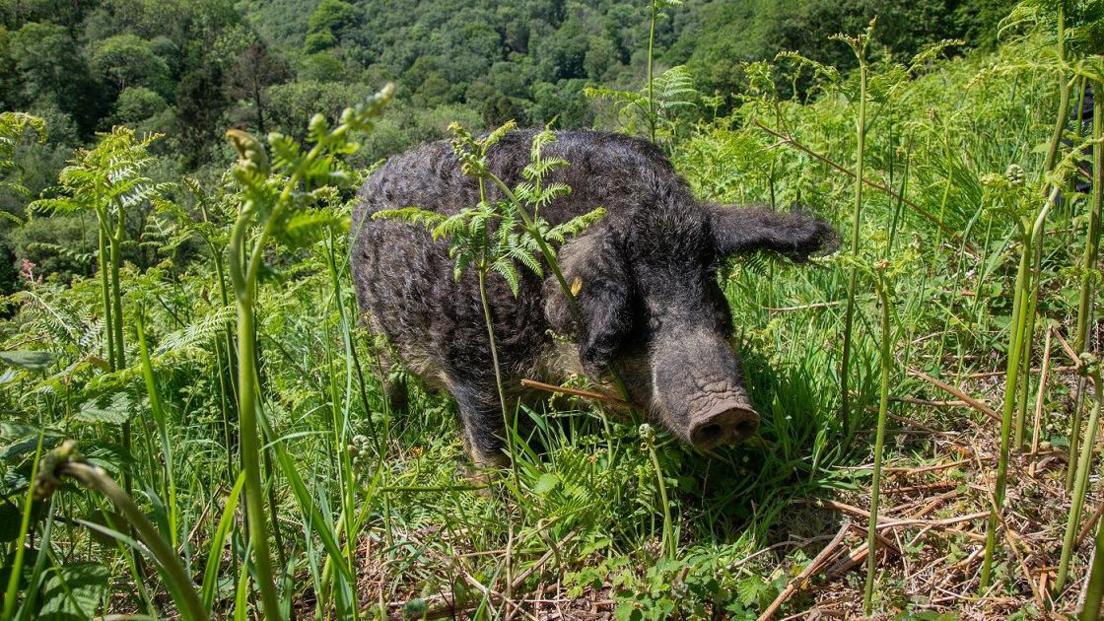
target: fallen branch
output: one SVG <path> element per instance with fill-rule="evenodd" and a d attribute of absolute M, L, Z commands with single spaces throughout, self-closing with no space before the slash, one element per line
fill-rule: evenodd
<path fill-rule="evenodd" d="M 521 380 L 521 386 L 528 388 L 556 394 L 565 394 L 578 397 L 590 399 L 621 407 L 633 407 L 630 403 L 617 397 L 603 393 L 554 385 L 526 378 Z"/>
<path fill-rule="evenodd" d="M 1049 374 L 1053 328 L 1048 328 L 1046 333 L 1043 358 L 1033 420 L 1033 428 L 1031 446 L 1031 453 L 1038 453 L 1042 426 L 1042 417 Z M 1029 466 L 1028 472 L 1030 476 L 1035 477 L 1038 461 L 1034 459 Z"/>
<path fill-rule="evenodd" d="M 1100 505 L 1078 533 L 1077 538 L 1075 542 L 1075 546 L 1079 546 L 1082 541 L 1089 535 L 1093 527 L 1100 519 L 1103 514 L 1104 516 L 1104 502 Z"/>
<path fill-rule="evenodd" d="M 828 572 L 828 580 L 834 579 L 850 571 L 861 564 L 867 557 L 869 548 L 867 543 L 865 542 L 853 550 L 844 558 L 835 564 Z M 876 540 L 886 549 L 895 554 L 900 555 L 900 549 L 892 542 L 880 533 L 876 532 Z M 865 534 L 864 530 L 861 534 Z"/>
<path fill-rule="evenodd" d="M 968 405 L 965 401 L 959 400 L 932 400 L 909 397 L 890 397 L 890 401 L 907 404 L 934 407 L 960 407 Z"/>
<path fill-rule="evenodd" d="M 916 467 L 905 467 L 901 466 L 895 467 L 887 467 L 884 472 L 895 473 L 900 473 L 917 474 L 947 469 L 956 467 L 971 463 L 971 459 L 965 459 L 957 461 L 935 464 L 930 466 Z M 985 459 L 992 459 L 992 456 Z"/>
<path fill-rule="evenodd" d="M 987 517 L 990 512 L 979 512 L 958 516 L 935 520 L 915 518 L 898 519 L 879 521 L 876 529 L 881 530 L 889 528 L 911 526 L 924 526 L 929 527 L 948 526 Z M 836 501 L 820 499 L 813 502 L 819 506 L 830 508 L 861 518 L 868 519 L 870 515 L 866 510 Z"/>
<path fill-rule="evenodd" d="M 822 569 L 826 562 L 838 549 L 851 526 L 850 521 L 845 521 L 836 535 L 799 574 L 794 580 L 790 581 L 783 590 L 758 618 L 758 621 L 767 621 L 775 615 L 779 609 L 789 598 L 803 587 L 805 582 Z"/>
<path fill-rule="evenodd" d="M 909 369 L 908 374 L 923 380 L 940 389 L 958 398 L 974 409 L 988 416 L 994 420 L 1000 422 L 1002 417 L 986 404 L 955 387 L 930 376 L 920 371 Z"/>

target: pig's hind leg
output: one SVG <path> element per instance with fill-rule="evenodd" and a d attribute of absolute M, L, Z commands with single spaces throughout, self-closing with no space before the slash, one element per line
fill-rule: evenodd
<path fill-rule="evenodd" d="M 497 390 L 493 383 L 488 386 L 482 382 L 454 381 L 450 383 L 450 391 L 456 400 L 459 407 L 463 431 L 464 446 L 472 461 L 482 466 L 494 467 L 507 465 L 509 461 L 506 451 L 506 432 Z"/>
<path fill-rule="evenodd" d="M 401 414 L 407 412 L 408 402 L 408 388 L 405 374 L 396 370 L 394 353 L 390 345 L 385 343 L 381 346 L 376 354 L 376 363 L 378 367 L 375 372 L 379 381 L 390 412 L 394 414 Z"/>

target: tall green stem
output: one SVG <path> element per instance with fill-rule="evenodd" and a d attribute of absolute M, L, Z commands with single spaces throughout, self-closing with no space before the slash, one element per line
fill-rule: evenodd
<path fill-rule="evenodd" d="M 663 470 L 659 461 L 655 445 L 655 432 L 649 424 L 642 424 L 639 431 L 650 460 L 654 469 L 664 517 L 664 522 L 662 530 L 662 547 L 666 558 L 671 559 L 675 558 L 677 553 L 677 542 L 673 530 L 674 526 L 668 498 Z"/>
<path fill-rule="evenodd" d="M 649 35 L 647 53 L 647 89 L 649 134 L 650 140 L 654 143 L 656 139 L 656 122 L 654 92 L 654 78 L 653 74 L 654 62 L 654 43 L 656 23 L 658 12 L 658 0 L 652 0 L 650 5 L 651 9 Z"/>
<path fill-rule="evenodd" d="M 892 365 L 891 340 L 891 318 L 890 297 L 882 275 L 878 275 L 877 288 L 881 303 L 881 329 L 879 406 L 874 454 L 873 477 L 871 487 L 871 502 L 867 538 L 867 571 L 864 592 L 864 612 L 868 617 L 871 613 L 873 604 L 872 600 L 876 565 L 876 536 L 880 497 L 880 487 L 889 398 L 889 377 Z"/>
<path fill-rule="evenodd" d="M 254 298 L 256 282 L 242 273 L 242 242 L 250 215 L 243 211 L 235 225 L 229 246 L 231 274 L 237 301 L 237 316 L 239 431 L 242 466 L 245 476 L 246 513 L 250 536 L 257 584 L 261 594 L 264 616 L 269 621 L 280 619 L 281 615 L 274 582 L 271 556 L 269 551 L 267 522 L 263 504 L 263 489 L 260 473 L 259 436 L 256 411 Z"/>
<path fill-rule="evenodd" d="M 1101 603 L 1104 598 L 1104 522 L 1097 526 L 1093 561 L 1090 571 L 1084 606 L 1079 617 L 1081 621 L 1094 621 L 1101 618 Z M 1096 395 L 1093 417 L 1098 419 L 1101 406 L 1101 400 L 1104 396 L 1104 386 L 1102 386 L 1099 363 L 1095 363 L 1089 372 L 1094 384 Z"/>
<path fill-rule="evenodd" d="M 1019 400 L 1015 423 L 1015 447 L 1020 451 L 1024 447 L 1026 413 L 1029 401 L 1031 360 L 1033 352 L 1033 337 L 1041 274 L 1041 268 L 1045 231 L 1045 216 L 1041 213 L 1036 220 L 1033 235 L 1034 250 L 1030 288 L 1030 300 L 1028 304 L 1023 344 L 1025 351 L 1021 359 L 1022 393 Z M 1059 102 L 1043 168 L 1043 178 L 1054 169 L 1063 134 L 1068 122 L 1071 82 L 1067 80 L 1064 71 L 1058 75 L 1059 95 Z M 1064 64 L 1066 59 L 1065 36 L 1065 17 L 1064 8 L 1060 4 L 1058 8 L 1057 47 L 1060 64 Z"/>
<path fill-rule="evenodd" d="M 104 324 L 103 328 L 106 338 L 106 355 L 109 366 L 112 370 L 116 370 L 118 366 L 115 359 L 114 334 L 114 324 L 112 316 L 112 306 L 108 249 L 107 241 L 108 235 L 107 229 L 106 216 L 101 210 L 97 209 L 97 217 L 99 222 L 98 241 L 98 258 L 101 286 L 101 292 L 104 316 Z"/>
<path fill-rule="evenodd" d="M 32 485 L 27 491 L 24 500 L 18 534 L 16 538 L 13 558 L 7 559 L 9 574 L 4 594 L 2 611 L 0 615 L 0 620 L 9 621 L 14 618 L 15 606 L 20 584 L 27 539 L 30 529 L 30 523 L 34 498 L 34 490 Z M 37 477 L 42 449 L 44 434 L 40 432 L 36 443 L 36 447 L 32 464 L 31 481 Z"/>
<path fill-rule="evenodd" d="M 1067 123 L 1069 99 L 1071 86 L 1067 80 L 1063 71 L 1059 73 L 1058 79 L 1059 87 L 1059 107 L 1044 163 L 1044 174 L 1052 170 L 1057 160 L 1057 155 L 1061 142 L 1061 138 Z M 1056 44 L 1059 62 L 1063 69 L 1066 61 L 1065 30 L 1065 13 L 1063 3 L 1058 3 L 1057 16 L 1057 40 Z"/>
<path fill-rule="evenodd" d="M 265 618 L 271 621 L 281 618 L 273 577 L 272 561 L 269 551 L 267 522 L 263 504 L 263 490 L 260 474 L 259 453 L 254 384 L 255 370 L 254 315 L 252 292 L 238 297 L 238 340 L 239 362 L 238 366 L 240 443 L 242 456 L 242 464 L 246 479 L 246 512 L 251 537 L 256 581 L 261 592 Z"/>
<path fill-rule="evenodd" d="M 1022 224 L 1024 229 L 1023 238 L 1023 246 L 1015 283 L 1015 292 L 1006 371 L 1006 377 L 1000 434 L 1000 445 L 998 459 L 998 467 L 986 535 L 985 548 L 979 586 L 983 593 L 989 586 L 999 518 L 998 513 L 1003 505 L 1005 496 L 1009 446 L 1010 444 L 1020 357 L 1023 350 L 1022 343 L 1023 308 L 1026 303 L 1026 292 L 1031 252 L 1031 228 L 1026 219 Z"/>
<path fill-rule="evenodd" d="M 1100 394 L 1098 393 L 1089 419 L 1079 457 L 1076 463 L 1076 477 L 1071 499 L 1071 508 L 1067 519 L 1057 576 L 1054 586 L 1056 592 L 1061 592 L 1065 585 L 1068 575 L 1069 566 L 1074 550 L 1085 498 L 1088 491 L 1089 476 L 1092 469 L 1092 454 L 1095 447 L 1095 442 L 1100 410 Z"/>
<path fill-rule="evenodd" d="M 1098 105 L 1093 108 L 1093 142 L 1092 195 L 1088 228 L 1080 272 L 1081 281 L 1076 322 L 1076 333 L 1073 345 L 1075 352 L 1080 353 L 1086 351 L 1091 320 L 1094 310 L 1094 271 L 1097 267 L 1101 229 L 1102 205 L 1104 205 L 1104 147 L 1101 143 L 1104 138 L 1104 113 Z M 1075 470 L 1074 465 L 1080 438 L 1081 414 L 1085 384 L 1083 380 L 1079 384 L 1078 397 L 1071 422 L 1066 488 L 1070 489 L 1073 484 Z M 1104 91 L 1104 82 L 1094 81 L 1093 86 L 1096 95 Z"/>
<path fill-rule="evenodd" d="M 1101 143 L 1104 138 L 1102 127 L 1104 123 L 1104 110 L 1099 106 L 1093 106 L 1093 173 L 1092 200 L 1086 242 L 1083 254 L 1081 280 L 1077 319 L 1077 331 L 1074 343 L 1075 351 L 1079 353 L 1084 352 L 1088 341 L 1089 325 L 1093 310 L 1094 280 L 1091 275 L 1098 261 L 1101 227 L 1102 207 L 1104 203 L 1104 147 Z M 1104 82 L 1093 82 L 1094 92 L 1104 96 Z"/>
<path fill-rule="evenodd" d="M 121 282 L 122 245 L 125 233 L 124 225 L 125 213 L 121 203 L 117 203 L 117 212 L 114 232 L 109 239 L 111 260 L 111 272 L 114 342 L 116 349 L 116 358 L 119 369 L 126 367 L 123 331 L 124 329 L 123 320 Z"/>
<path fill-rule="evenodd" d="M 860 248 L 861 218 L 862 202 L 863 198 L 864 160 L 866 130 L 867 68 L 862 46 L 855 51 L 859 58 L 860 96 L 858 104 L 858 116 L 856 124 L 856 151 L 854 200 L 851 233 L 851 256 L 857 256 Z M 841 400 L 841 417 L 845 420 L 849 420 L 850 411 L 849 390 L 849 377 L 852 348 L 852 334 L 855 311 L 855 301 L 858 279 L 858 271 L 853 266 L 849 277 L 843 334 L 843 348 L 839 372 Z"/>
<path fill-rule="evenodd" d="M 1014 428 L 1014 444 L 1018 451 L 1024 448 L 1026 411 L 1029 400 L 1031 359 L 1033 352 L 1033 340 L 1036 312 L 1039 296 L 1042 271 L 1042 259 L 1046 220 L 1054 200 L 1047 200 L 1036 216 L 1031 235 L 1032 244 L 1031 265 L 1025 285 L 1026 305 L 1024 309 L 1024 322 L 1022 329 L 1021 343 L 1024 350 L 1021 356 L 1021 367 L 1019 371 L 1021 380 L 1022 393 L 1018 402 Z"/>
<path fill-rule="evenodd" d="M 305 170 L 316 161 L 322 150 L 322 143 L 314 146 L 288 180 L 255 238 L 251 252 L 246 255 L 244 245 L 247 232 L 258 207 L 250 201 L 242 208 L 232 229 L 228 249 L 230 260 L 229 271 L 237 302 L 239 437 L 245 482 L 246 512 L 252 546 L 256 582 L 261 593 L 264 616 L 268 621 L 280 620 L 281 614 L 274 581 L 266 518 L 264 512 L 264 493 L 260 473 L 260 462 L 256 374 L 255 325 L 255 299 L 258 276 L 263 259 L 265 246 L 276 229 L 291 201 L 293 192 L 299 188 Z"/>
<path fill-rule="evenodd" d="M 477 274 L 481 304 L 488 337 L 488 341 L 491 351 L 493 368 L 504 424 L 508 429 L 509 419 L 508 410 L 497 351 L 496 341 L 493 326 L 493 319 L 487 299 L 486 280 L 486 267 L 482 265 L 476 270 Z"/>
<path fill-rule="evenodd" d="M 108 238 L 110 255 L 110 275 L 112 310 L 112 326 L 116 368 L 121 369 L 126 367 L 122 302 L 121 281 L 122 246 L 125 229 L 124 224 L 125 213 L 121 203 L 117 201 L 117 212 L 115 218 L 115 229 Z M 129 420 L 122 425 L 122 438 L 123 444 L 127 451 L 131 451 L 131 424 Z M 128 494 L 133 494 L 133 476 L 129 468 L 124 471 L 124 488 Z"/>
<path fill-rule="evenodd" d="M 1097 525 L 1093 562 L 1087 587 L 1084 606 L 1079 617 L 1080 621 L 1098 621 L 1101 616 L 1101 603 L 1104 598 L 1104 523 Z"/>
<path fill-rule="evenodd" d="M 158 428 L 163 456 L 161 477 L 163 482 L 161 492 L 167 499 L 170 542 L 174 549 L 179 545 L 178 532 L 179 520 L 176 489 L 172 443 L 169 438 L 167 417 L 162 405 L 145 334 L 145 309 L 138 308 L 136 327 L 142 372 L 150 404 L 150 408 Z"/>

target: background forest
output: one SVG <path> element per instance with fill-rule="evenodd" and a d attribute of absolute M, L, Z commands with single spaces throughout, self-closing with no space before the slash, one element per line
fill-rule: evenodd
<path fill-rule="evenodd" d="M 168 0 L 0 1 L 0 620 L 101 618 L 466 618 L 767 619 L 810 615 L 928 620 L 1097 616 L 1104 594 L 1104 494 L 1100 473 L 1100 228 L 1104 189 L 1104 111 L 1093 104 L 1104 82 L 1104 2 L 1059 0 L 907 2 L 903 0 L 401 2 Z M 452 400 L 415 388 L 407 414 L 390 413 L 378 377 L 402 378 L 402 368 L 383 368 L 382 343 L 361 327 L 349 277 L 348 239 L 355 189 L 382 159 L 423 141 L 451 137 L 478 152 L 476 137 L 511 120 L 523 126 L 598 127 L 656 141 L 703 201 L 811 209 L 842 231 L 844 250 L 806 266 L 758 255 L 727 262 L 717 275 L 736 319 L 732 335 L 762 427 L 754 440 L 705 455 L 614 406 L 582 378 L 541 405 L 508 411 L 510 467 L 476 473 L 464 455 Z M 502 277 L 540 262 L 515 260 L 541 228 L 518 225 L 533 187 L 471 211 L 518 228 L 495 241 Z M 479 235 L 455 235 L 459 254 L 471 253 Z"/>
<path fill-rule="evenodd" d="M 229 126 L 264 134 L 274 130 L 302 138 L 306 119 L 318 111 L 334 116 L 352 102 L 363 100 L 389 80 L 397 83 L 397 100 L 355 156 L 362 166 L 424 141 L 444 137 L 449 123 L 457 121 L 470 128 L 495 127 L 511 119 L 526 127 L 550 123 L 561 128 L 617 125 L 616 112 L 584 94 L 587 87 L 638 89 L 643 76 L 649 34 L 640 5 L 627 2 L 485 2 L 469 1 L 382 3 L 324 0 L 256 2 L 136 0 L 93 2 L 4 0 L 0 5 L 0 109 L 29 112 L 48 121 L 46 142 L 20 146 L 5 177 L 16 178 L 35 196 L 51 186 L 75 149 L 117 124 L 166 135 L 153 149 L 159 160 L 154 176 L 165 180 L 184 172 L 206 179 L 220 174 L 230 153 L 221 136 Z M 698 112 L 722 115 L 730 111 L 743 82 L 743 62 L 770 59 L 781 50 L 795 50 L 813 59 L 849 69 L 855 61 L 846 48 L 827 39 L 836 32 L 859 32 L 874 14 L 882 16 L 879 38 L 891 52 L 908 57 L 930 42 L 953 37 L 990 49 L 995 41 L 996 24 L 1012 3 L 998 0 L 934 3 L 897 0 L 721 2 L 693 0 L 656 23 L 655 54 L 661 67 L 687 65 L 701 93 L 717 98 Z M 54 216 L 0 233 L 0 293 L 16 287 L 17 266 L 26 258 L 48 273 L 91 275 L 91 264 L 78 258 L 95 250 L 95 238 L 79 218 Z M 26 199 L 3 191 L 0 210 L 23 218 Z M 145 266 L 153 257 L 134 257 Z"/>

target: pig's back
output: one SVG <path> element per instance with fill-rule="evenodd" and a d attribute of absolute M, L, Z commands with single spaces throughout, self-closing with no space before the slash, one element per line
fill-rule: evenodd
<path fill-rule="evenodd" d="M 450 215 L 479 201 L 478 181 L 463 174 L 448 142 L 431 143 L 394 157 L 369 177 L 359 193 L 351 228 L 351 267 L 359 303 L 373 331 L 387 336 L 411 371 L 434 384 L 448 384 L 444 377 L 477 371 L 488 372 L 489 355 L 477 282 L 470 268 L 456 281 L 446 239 L 435 241 L 422 225 L 372 217 L 377 211 L 415 207 Z M 542 216 L 554 225 L 601 206 L 607 209 L 607 217 L 594 226 L 620 227 L 632 222 L 634 209 L 653 202 L 648 196 L 670 191 L 669 186 L 685 186 L 658 149 L 646 142 L 623 136 L 591 131 L 557 132 L 557 140 L 546 147 L 543 156 L 564 158 L 570 164 L 545 180 L 566 183 L 573 192 L 542 209 Z M 516 299 L 498 274 L 488 276 L 488 293 L 495 320 L 495 335 L 506 374 L 522 373 L 549 344 L 540 279 L 521 266 L 521 288 Z M 511 188 L 521 181 L 523 168 L 529 163 L 533 131 L 514 131 L 491 149 L 488 167 Z M 487 182 L 488 195 L 493 199 L 498 196 L 497 188 Z"/>

